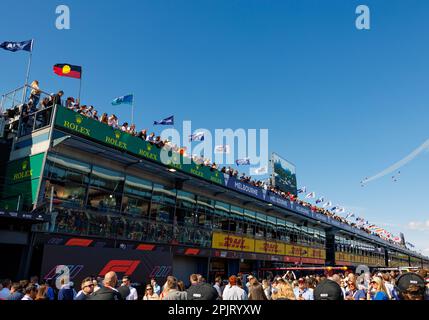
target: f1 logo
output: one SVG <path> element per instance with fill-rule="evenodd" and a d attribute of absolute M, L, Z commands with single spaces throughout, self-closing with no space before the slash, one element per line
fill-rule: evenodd
<path fill-rule="evenodd" d="M 133 274 L 133 273 L 137 267 L 140 263 L 140 261 L 138 260 L 110 260 L 100 272 L 99 275 L 101 276 L 105 276 L 105 274 L 111 271 L 117 272 L 119 273 L 123 273 L 128 276 Z"/>

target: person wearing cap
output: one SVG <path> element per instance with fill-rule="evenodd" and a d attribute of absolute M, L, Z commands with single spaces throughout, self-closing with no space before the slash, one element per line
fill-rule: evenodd
<path fill-rule="evenodd" d="M 397 285 L 395 289 L 397 290 L 398 294 L 400 300 L 425 300 L 425 282 L 423 278 L 419 275 L 415 273 L 407 273 L 400 276 L 397 281 Z"/>
<path fill-rule="evenodd" d="M 329 279 L 324 279 L 326 280 L 321 281 L 314 291 L 314 300 L 343 300 L 344 298 L 343 293 L 340 286 L 337 282 L 334 281 Z"/>
<path fill-rule="evenodd" d="M 367 300 L 389 300 L 389 299 L 386 288 L 381 278 L 377 276 L 375 276 L 370 283 L 370 288 L 367 293 Z M 371 292 L 373 293 L 371 296 Z"/>
<path fill-rule="evenodd" d="M 312 292 L 307 288 L 307 286 L 306 282 L 304 278 L 299 278 L 298 281 L 298 287 L 294 289 L 294 293 L 297 300 L 314 300 L 314 296 Z"/>

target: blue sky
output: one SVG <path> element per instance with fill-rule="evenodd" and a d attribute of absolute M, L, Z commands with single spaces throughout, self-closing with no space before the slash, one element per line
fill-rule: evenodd
<path fill-rule="evenodd" d="M 428 156 L 425 152 L 402 168 L 398 182 L 394 183 L 390 175 L 370 183 L 363 189 L 359 182 L 398 161 L 429 138 L 427 122 L 429 114 L 429 43 L 427 39 L 429 2 L 412 0 L 370 1 L 319 0 L 274 1 L 238 0 L 76 1 L 21 1 L 3 0 L 2 5 L 8 12 L 0 21 L 0 41 L 35 39 L 31 79 L 39 79 L 41 87 L 53 92 L 63 88 L 67 95 L 77 95 L 79 82 L 73 79 L 57 77 L 52 71 L 53 64 L 65 62 L 83 66 L 82 102 L 96 106 L 99 111 L 118 114 L 120 119 L 129 120 L 129 107 L 112 107 L 109 102 L 117 96 L 133 92 L 136 98 L 136 123 L 139 128 L 152 128 L 152 122 L 174 114 L 177 122 L 192 120 L 192 128 L 268 128 L 270 151 L 274 151 L 296 164 L 298 183 L 363 217 L 396 233 L 403 231 L 407 239 L 429 255 L 429 205 L 426 201 L 429 181 Z M 26 53 L 0 51 L 0 88 L 3 93 L 24 83 L 27 58 Z M 371 11 L 371 30 L 360 31 L 355 28 L 355 8 L 360 4 L 367 4 Z M 58 4 L 67 4 L 71 11 L 71 30 L 57 30 L 55 9 Z"/>

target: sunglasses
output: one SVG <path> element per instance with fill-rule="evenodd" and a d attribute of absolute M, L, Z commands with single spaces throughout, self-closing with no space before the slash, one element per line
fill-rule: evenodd
<path fill-rule="evenodd" d="M 151 288 L 146 288 L 146 291 L 150 290 L 154 290 Z"/>

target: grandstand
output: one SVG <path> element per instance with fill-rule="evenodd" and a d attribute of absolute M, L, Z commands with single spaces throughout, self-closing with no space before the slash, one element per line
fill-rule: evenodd
<path fill-rule="evenodd" d="M 80 281 L 85 274 L 102 275 L 111 269 L 144 282 L 150 277 L 163 278 L 172 273 L 183 280 L 191 273 L 199 273 L 207 276 L 210 281 L 217 275 L 257 272 L 261 269 L 307 266 L 355 267 L 365 265 L 375 268 L 384 267 L 429 266 L 429 259 L 399 244 L 391 242 L 313 210 L 297 201 L 292 201 L 270 191 L 244 182 L 233 176 L 200 164 L 165 164 L 160 161 L 162 149 L 151 143 L 75 112 L 60 105 L 54 105 L 22 117 L 22 101 L 14 97 L 27 96 L 25 86 L 3 97 L 4 117 L 0 141 L 1 189 L 0 206 L 1 250 L 16 258 L 10 265 L 0 267 L 0 277 L 23 278 L 35 273 L 46 279 L 58 276 L 57 266 L 67 266 L 73 281 Z M 172 151 L 173 157 L 184 157 Z M 5 107 L 5 100 L 11 102 Z"/>

